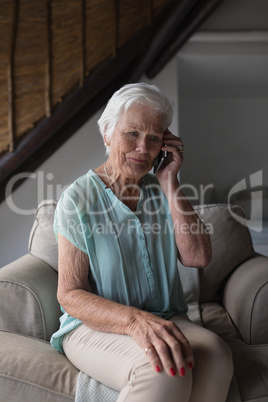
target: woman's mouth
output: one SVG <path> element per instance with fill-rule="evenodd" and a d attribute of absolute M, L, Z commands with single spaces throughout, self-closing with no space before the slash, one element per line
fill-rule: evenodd
<path fill-rule="evenodd" d="M 146 159 L 142 159 L 130 157 L 129 159 L 135 162 L 136 163 L 141 163 L 139 164 L 146 163 L 147 163 L 147 160 Z"/>

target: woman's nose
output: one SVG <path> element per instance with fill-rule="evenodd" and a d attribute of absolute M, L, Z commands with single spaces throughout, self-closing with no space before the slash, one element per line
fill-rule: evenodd
<path fill-rule="evenodd" d="M 136 147 L 136 151 L 140 152 L 141 153 L 147 153 L 148 151 L 148 142 L 146 138 L 140 138 L 137 140 Z"/>

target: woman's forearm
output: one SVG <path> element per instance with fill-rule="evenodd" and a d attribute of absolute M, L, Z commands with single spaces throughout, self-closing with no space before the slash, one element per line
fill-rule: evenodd
<path fill-rule="evenodd" d="M 200 268 L 205 267 L 210 261 L 212 256 L 210 236 L 205 225 L 198 216 L 188 201 L 180 187 L 179 183 L 177 181 L 166 195 L 168 200 L 175 230 L 174 230 L 178 252 L 178 256 L 182 264 L 186 266 L 190 266 Z"/>
<path fill-rule="evenodd" d="M 58 300 L 66 312 L 73 317 L 81 320 L 84 324 L 93 329 L 103 332 L 131 335 L 131 332 L 139 314 L 139 310 L 135 308 L 117 303 L 104 298 L 82 289 L 69 290 L 66 294 L 58 294 Z"/>
<path fill-rule="evenodd" d="M 130 335 L 133 324 L 139 315 L 139 310 L 109 300 L 92 293 L 92 289 L 88 279 L 90 267 L 88 255 L 77 248 L 66 238 L 59 233 L 58 239 L 59 245 L 59 264 L 58 273 L 59 271 L 57 298 L 59 302 L 67 313 L 71 316 L 78 319 L 91 328 L 99 331 Z"/>

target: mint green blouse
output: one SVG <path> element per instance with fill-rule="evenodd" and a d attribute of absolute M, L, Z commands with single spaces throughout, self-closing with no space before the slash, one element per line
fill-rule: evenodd
<path fill-rule="evenodd" d="M 121 202 L 94 171 L 90 170 L 87 174 L 83 175 L 64 191 L 57 205 L 54 220 L 54 231 L 57 239 L 59 232 L 77 247 L 88 255 L 90 266 L 89 279 L 95 293 L 105 298 L 125 305 L 132 306 L 145 310 L 164 318 L 168 318 L 175 314 L 186 314 L 187 308 L 182 289 L 177 266 L 177 247 L 175 241 L 173 222 L 167 200 L 155 175 L 148 173 L 143 179 L 139 201 L 135 212 L 131 211 L 126 205 Z M 51 344 L 56 350 L 63 352 L 62 345 L 62 339 L 65 334 L 80 325 L 81 321 L 71 316 L 62 309 L 63 314 L 60 320 L 60 329 L 52 335 Z"/>

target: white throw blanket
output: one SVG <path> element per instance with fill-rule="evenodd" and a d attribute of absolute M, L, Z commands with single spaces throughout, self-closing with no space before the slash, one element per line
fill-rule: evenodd
<path fill-rule="evenodd" d="M 93 379 L 84 373 L 80 372 L 78 377 L 77 388 L 75 398 L 75 402 L 116 402 L 119 394 L 118 392 L 104 385 Z"/>

